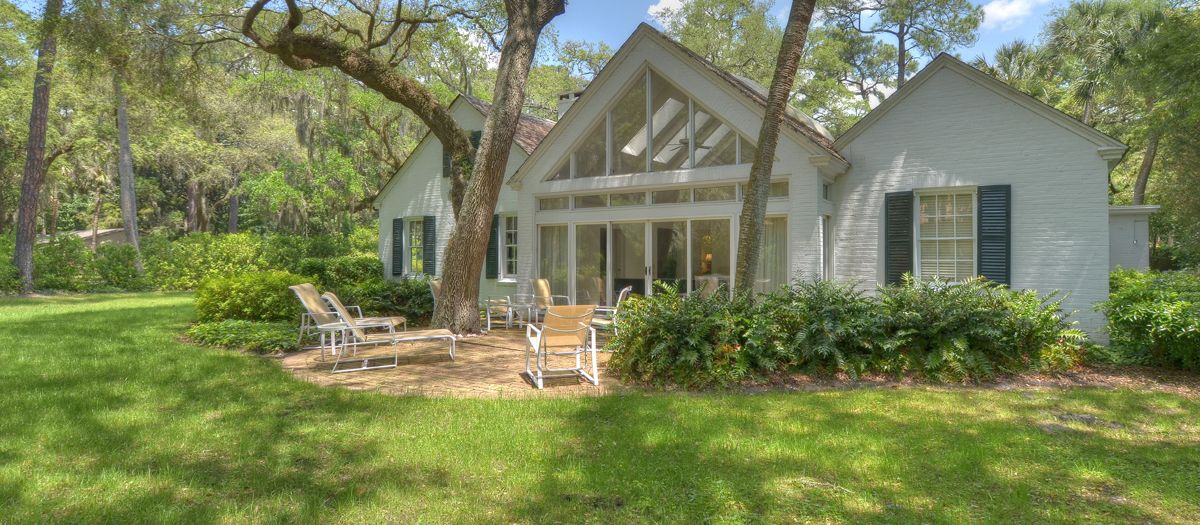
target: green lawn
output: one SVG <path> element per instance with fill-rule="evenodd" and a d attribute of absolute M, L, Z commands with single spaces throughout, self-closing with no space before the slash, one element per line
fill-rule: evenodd
<path fill-rule="evenodd" d="M 1190 522 L 1200 515 L 1200 400 L 1159 393 L 1095 389 L 1019 391 L 905 388 L 757 395 L 636 395 L 599 398 L 491 401 L 402 398 L 318 387 L 294 380 L 270 360 L 182 344 L 179 335 L 194 315 L 188 295 L 145 294 L 0 300 L 0 522 L 498 522 L 686 523 L 795 522 Z M 1118 428 L 1055 420 L 1058 413 L 1090 414 L 1122 425 Z"/>

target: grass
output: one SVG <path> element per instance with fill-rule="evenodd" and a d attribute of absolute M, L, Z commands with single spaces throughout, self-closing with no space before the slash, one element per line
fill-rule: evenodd
<path fill-rule="evenodd" d="M 1092 389 L 1016 391 L 916 388 L 757 395 L 685 394 L 635 395 L 577 399 L 463 400 L 394 397 L 318 387 L 292 379 L 271 360 L 188 345 L 177 339 L 195 315 L 188 295 L 137 294 L 0 300 L 0 522 L 182 522 L 631 523 L 854 522 L 901 523 L 1190 522 L 1200 511 L 1200 401 L 1163 393 Z M 1089 414 L 1122 425 L 1117 428 L 1054 419 L 1056 413 Z"/>

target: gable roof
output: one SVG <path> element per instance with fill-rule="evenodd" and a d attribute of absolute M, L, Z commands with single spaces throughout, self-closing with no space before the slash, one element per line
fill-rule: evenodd
<path fill-rule="evenodd" d="M 519 118 L 513 140 L 519 146 L 529 155 L 533 152 L 554 126 L 555 122 L 550 120 L 522 113 Z M 463 99 L 485 116 L 489 116 L 493 105 L 475 97 L 467 95 L 458 96 Z"/>
<path fill-rule="evenodd" d="M 546 136 L 556 122 L 522 113 L 519 118 L 516 130 L 514 134 L 513 143 L 517 145 L 528 155 L 532 153 Z M 433 135 L 428 130 L 401 166 L 384 184 L 371 200 L 373 203 L 387 192 L 389 188 L 417 152 Z M 459 94 L 447 107 L 451 108 L 461 100 L 465 102 L 482 114 L 485 118 L 491 113 L 492 105 L 472 96 Z"/>
<path fill-rule="evenodd" d="M 941 53 L 905 84 L 836 139 L 834 146 L 839 149 L 846 147 L 852 141 L 906 98 L 940 70 L 948 69 L 960 74 L 980 85 L 1028 109 L 1097 145 L 1101 157 L 1111 161 L 1118 160 L 1128 147 L 1115 138 L 1109 136 L 1024 92 L 1017 89 L 993 77 L 946 53 Z"/>
<path fill-rule="evenodd" d="M 643 21 L 625 41 L 591 83 L 580 92 L 579 97 L 562 116 L 558 122 L 560 124 L 574 118 L 593 91 L 593 87 L 603 82 L 607 72 L 634 48 L 635 44 L 645 38 L 650 38 L 661 44 L 670 51 L 675 51 L 685 63 L 689 62 L 702 72 L 714 77 L 716 82 L 726 84 L 753 104 L 765 109 L 768 91 L 754 81 L 729 73 L 683 45 L 675 41 Z M 785 126 L 806 139 L 827 155 L 848 166 L 848 162 L 834 146 L 834 137 L 811 117 L 789 107 L 784 119 Z M 508 183 L 518 183 L 526 174 L 527 168 L 542 152 L 538 150 L 534 152 L 510 179 Z M 556 125 L 547 136 L 561 134 L 561 125 Z"/>

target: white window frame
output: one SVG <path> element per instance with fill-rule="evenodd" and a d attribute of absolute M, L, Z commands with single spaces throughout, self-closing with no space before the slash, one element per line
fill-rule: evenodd
<path fill-rule="evenodd" d="M 913 274 L 916 279 L 926 278 L 921 274 L 921 244 L 922 240 L 920 218 L 920 197 L 943 195 L 969 195 L 971 199 L 972 210 L 971 214 L 972 218 L 971 236 L 967 237 L 937 237 L 926 239 L 936 241 L 951 240 L 955 241 L 970 240 L 972 244 L 972 261 L 974 268 L 971 275 L 978 275 L 978 250 L 979 246 L 978 237 L 978 186 L 955 186 L 949 187 L 913 189 Z M 957 257 L 955 262 L 957 266 Z"/>
<path fill-rule="evenodd" d="M 499 258 L 498 281 L 516 282 L 519 269 L 518 263 L 519 257 L 519 220 L 517 214 L 501 214 L 499 218 L 500 224 L 498 230 L 499 235 L 498 242 Z M 517 267 L 514 272 L 507 272 L 509 261 Z M 510 246 L 514 248 L 514 256 L 511 260 L 508 256 Z M 511 231 L 513 235 L 513 244 L 508 244 L 508 235 Z M 509 219 L 513 220 L 512 229 L 509 229 Z"/>
<path fill-rule="evenodd" d="M 407 233 L 404 237 L 404 246 L 407 262 L 406 274 L 411 276 L 414 275 L 424 275 L 424 270 L 423 266 L 425 251 L 427 248 L 426 243 L 424 238 L 423 217 L 405 219 L 405 223 L 407 228 Z M 422 266 L 421 271 L 416 271 L 414 266 L 413 251 L 414 247 L 412 244 L 413 234 L 420 230 L 421 239 L 422 243 L 420 247 L 421 251 L 420 258 Z"/>

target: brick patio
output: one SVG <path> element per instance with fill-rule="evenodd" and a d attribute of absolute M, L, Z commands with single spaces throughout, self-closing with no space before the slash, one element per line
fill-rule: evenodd
<path fill-rule="evenodd" d="M 535 389 L 525 375 L 525 339 L 523 330 L 493 330 L 489 335 L 461 338 L 458 343 L 455 359 L 451 361 L 446 342 L 401 344 L 399 366 L 394 368 L 335 374 L 330 373 L 332 361 L 321 362 L 319 349 L 293 353 L 281 358 L 282 367 L 301 379 L 325 386 L 337 386 L 351 389 L 372 390 L 395 395 L 425 395 L 439 397 L 518 397 L 603 395 L 621 387 L 615 378 L 607 376 L 605 366 L 609 353 L 598 353 L 601 385 L 594 386 L 577 378 L 559 378 L 547 380 L 543 391 Z M 361 349 L 359 355 L 390 355 L 391 347 L 381 346 L 374 349 Z"/>

